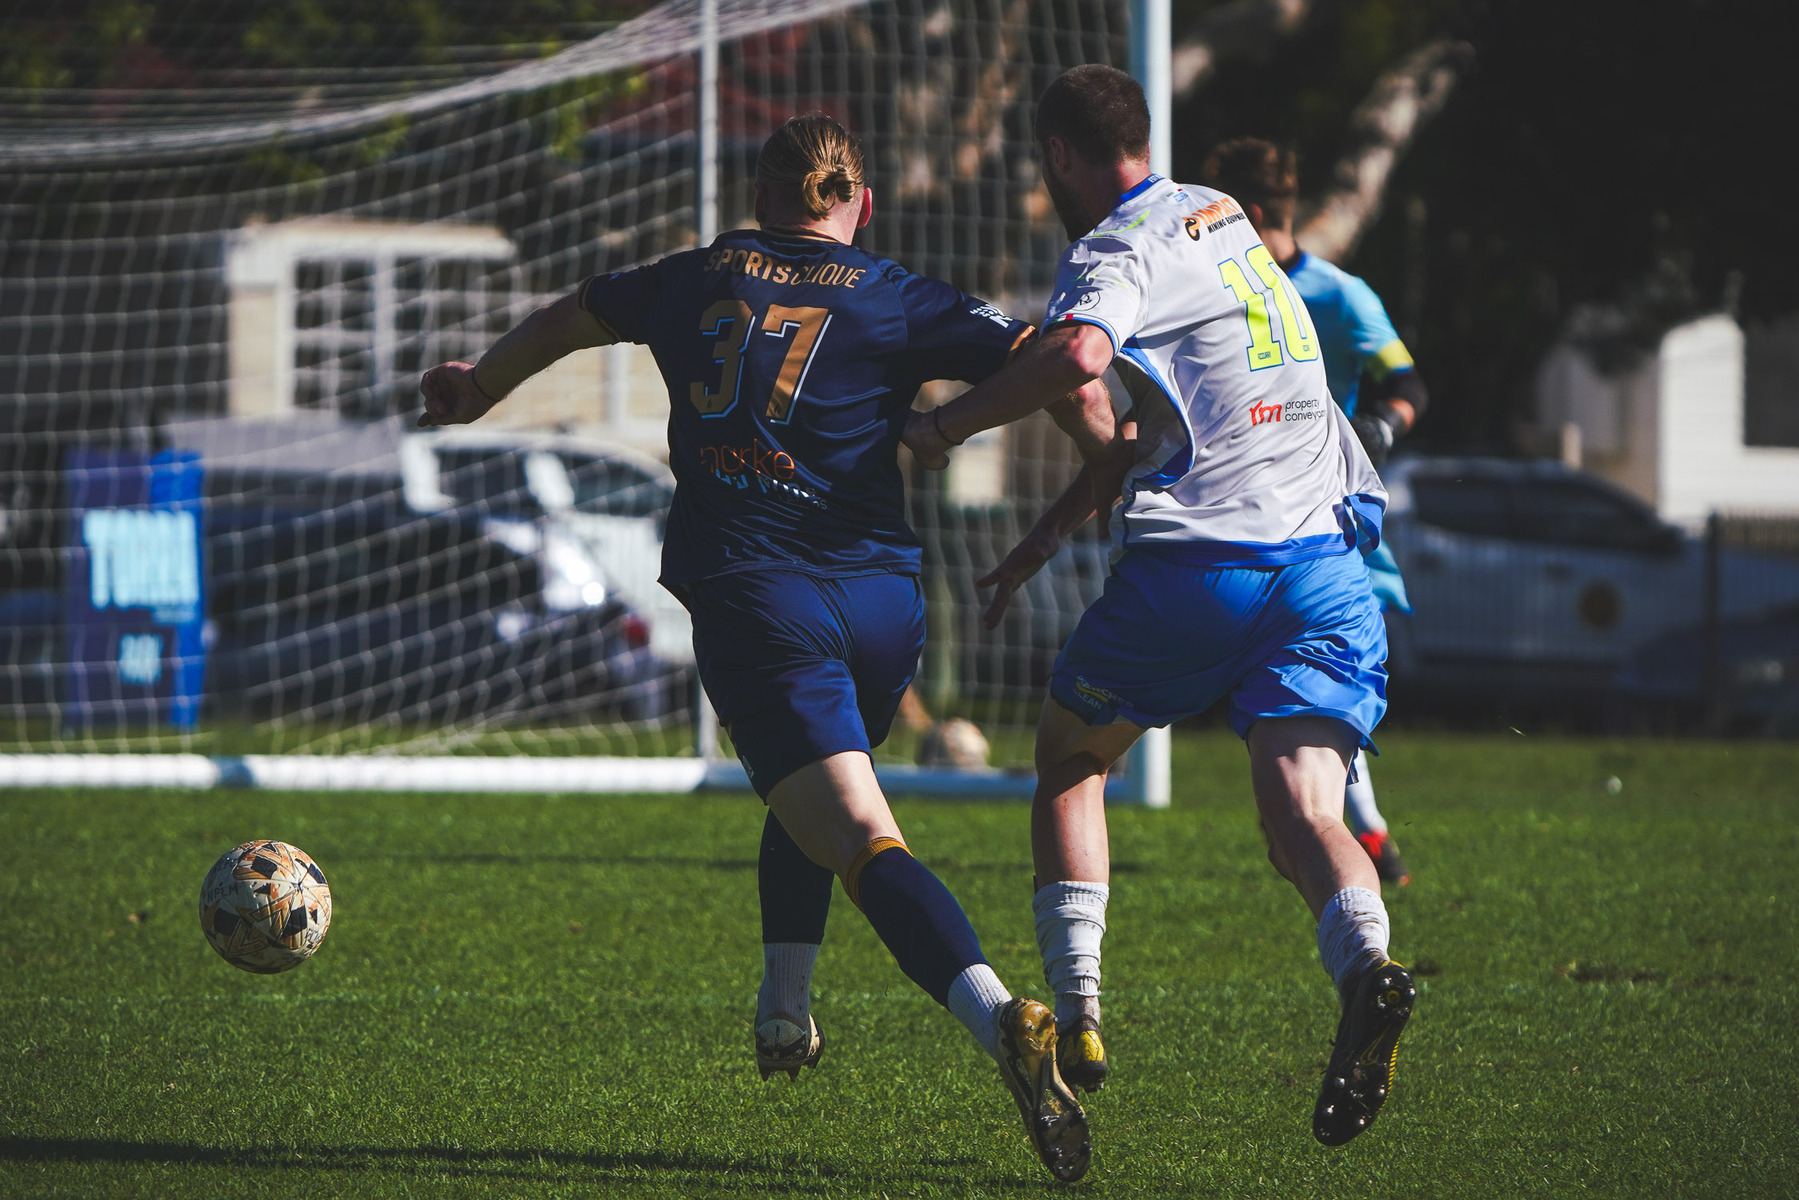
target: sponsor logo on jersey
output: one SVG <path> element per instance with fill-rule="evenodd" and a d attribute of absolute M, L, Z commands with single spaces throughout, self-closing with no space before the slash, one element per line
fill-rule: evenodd
<path fill-rule="evenodd" d="M 1196 211 L 1185 218 L 1185 227 L 1189 238 L 1197 242 L 1204 233 L 1215 232 L 1233 223 L 1246 219 L 1246 215 L 1233 199 L 1226 196 Z"/>
<path fill-rule="evenodd" d="M 1007 326 L 1011 325 L 1011 320 L 1005 312 L 991 304 L 982 302 L 970 308 L 971 315 L 988 319 L 1002 326 Z"/>
<path fill-rule="evenodd" d="M 1051 323 L 1075 320 L 1076 314 L 1095 307 L 1101 302 L 1102 294 L 1099 289 L 1090 287 L 1088 290 L 1075 294 L 1064 292 L 1058 295 L 1050 305 L 1050 311 L 1057 313 L 1051 320 Z"/>
<path fill-rule="evenodd" d="M 722 482 L 739 489 L 755 486 L 764 494 L 775 493 L 820 509 L 829 508 L 824 498 L 792 482 L 798 465 L 790 454 L 762 444 L 758 438 L 742 446 L 719 444 L 702 446 L 699 451 L 700 466 Z"/>
<path fill-rule="evenodd" d="M 1324 402 L 1316 397 L 1272 404 L 1258 400 L 1250 405 L 1249 412 L 1252 426 L 1279 422 L 1283 423 L 1321 419 L 1325 414 Z"/>
<path fill-rule="evenodd" d="M 1280 419 L 1284 421 L 1305 421 L 1321 419 L 1325 414 L 1323 401 L 1316 398 L 1287 401 L 1283 406 L 1279 406 L 1282 410 Z"/>
<path fill-rule="evenodd" d="M 853 268 L 834 262 L 802 264 L 775 256 L 740 248 L 723 247 L 714 250 L 707 261 L 706 270 L 749 276 L 779 284 L 794 286 L 811 285 L 855 288 L 867 272 L 865 268 Z"/>
<path fill-rule="evenodd" d="M 1097 708 L 1108 704 L 1116 705 L 1122 701 L 1122 697 L 1115 692 L 1092 683 L 1083 676 L 1077 676 L 1074 681 L 1076 694 L 1083 700 Z"/>
<path fill-rule="evenodd" d="M 728 481 L 733 477 L 749 473 L 782 480 L 792 479 L 796 468 L 795 460 L 788 453 L 763 446 L 758 438 L 747 446 L 709 445 L 700 447 L 700 460 L 703 468 Z"/>

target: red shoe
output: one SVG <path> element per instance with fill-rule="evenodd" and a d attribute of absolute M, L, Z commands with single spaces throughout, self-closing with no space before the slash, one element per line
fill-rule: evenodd
<path fill-rule="evenodd" d="M 1382 881 L 1402 886 L 1409 884 L 1411 875 L 1390 834 L 1384 831 L 1363 833 L 1357 838 L 1376 866 L 1378 876 Z"/>

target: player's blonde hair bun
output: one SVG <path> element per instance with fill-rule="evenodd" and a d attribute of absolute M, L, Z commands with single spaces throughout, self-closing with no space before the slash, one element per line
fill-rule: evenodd
<path fill-rule="evenodd" d="M 836 202 L 851 202 L 866 184 L 864 161 L 858 140 L 833 118 L 819 111 L 787 120 L 765 143 L 757 161 L 756 180 L 793 198 L 809 217 L 820 218 L 828 214 Z"/>
<path fill-rule="evenodd" d="M 815 170 L 807 173 L 801 187 L 801 200 L 812 216 L 822 216 L 829 212 L 832 203 L 838 201 L 847 202 L 854 199 L 857 186 L 846 169 L 840 166 L 825 170 Z"/>

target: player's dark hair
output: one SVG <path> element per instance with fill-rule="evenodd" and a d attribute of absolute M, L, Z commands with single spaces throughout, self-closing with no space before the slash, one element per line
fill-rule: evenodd
<path fill-rule="evenodd" d="M 768 138 L 757 157 L 756 180 L 796 200 L 810 217 L 821 218 L 827 215 L 836 201 L 850 202 L 865 185 L 865 167 L 859 140 L 833 117 L 816 111 L 789 119 Z"/>
<path fill-rule="evenodd" d="M 1101 64 L 1088 64 L 1069 69 L 1053 81 L 1040 98 L 1035 113 L 1035 137 L 1044 146 L 1052 136 L 1063 138 L 1084 160 L 1096 165 L 1110 165 L 1129 160 L 1143 160 L 1149 157 L 1150 116 L 1144 92 L 1136 80 L 1123 71 Z"/>
<path fill-rule="evenodd" d="M 1215 148 L 1203 166 L 1203 182 L 1230 195 L 1241 204 L 1253 204 L 1262 209 L 1265 223 L 1276 228 L 1285 226 L 1292 218 L 1298 194 L 1297 154 L 1292 150 L 1258 138 L 1241 138 L 1226 142 Z"/>

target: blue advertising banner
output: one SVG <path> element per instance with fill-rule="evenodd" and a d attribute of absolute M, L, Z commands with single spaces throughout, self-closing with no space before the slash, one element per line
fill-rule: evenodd
<path fill-rule="evenodd" d="M 65 456 L 65 491 L 70 511 L 70 558 L 65 578 L 65 720 L 76 725 L 166 723 L 182 730 L 198 725 L 205 671 L 202 471 L 198 454 L 177 450 L 158 452 L 72 450 Z"/>

